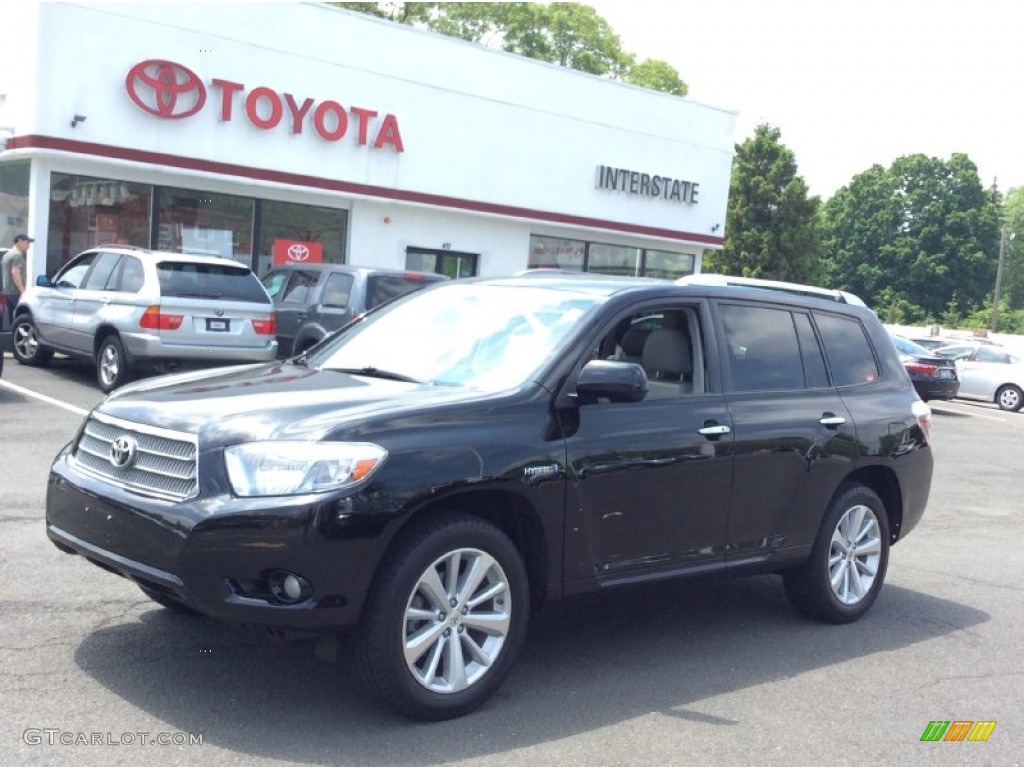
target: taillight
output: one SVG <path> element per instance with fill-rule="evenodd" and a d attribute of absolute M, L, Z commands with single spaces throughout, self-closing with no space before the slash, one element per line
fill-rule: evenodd
<path fill-rule="evenodd" d="M 255 319 L 252 320 L 253 327 L 256 333 L 260 335 L 276 335 L 276 317 L 272 314 L 269 318 Z"/>
<path fill-rule="evenodd" d="M 927 364 L 914 362 L 906 362 L 905 367 L 909 371 L 929 376 L 934 376 L 938 370 L 938 365 Z"/>
<path fill-rule="evenodd" d="M 160 330 L 177 330 L 182 324 L 185 316 L 178 314 L 169 314 L 161 313 L 159 305 L 152 305 L 147 308 L 140 319 L 139 324 L 141 328 Z"/>
<path fill-rule="evenodd" d="M 930 431 L 932 424 L 932 412 L 929 406 L 922 401 L 917 400 L 912 403 L 912 412 L 923 433 L 926 442 L 930 440 Z"/>

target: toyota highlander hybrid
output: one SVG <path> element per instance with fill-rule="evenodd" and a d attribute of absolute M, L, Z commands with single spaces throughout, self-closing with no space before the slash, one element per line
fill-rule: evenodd
<path fill-rule="evenodd" d="M 891 342 L 872 311 L 838 293 L 784 286 L 664 282 L 561 274 L 446 282 L 412 293 L 365 315 L 307 353 L 286 361 L 167 376 L 121 387 L 96 408 L 53 463 L 47 494 L 46 531 L 57 547 L 126 577 L 162 606 L 281 633 L 351 634 L 353 663 L 372 695 L 405 715 L 428 720 L 459 716 L 483 704 L 506 678 L 521 647 L 531 610 L 565 596 L 659 579 L 708 574 L 779 574 L 794 607 L 809 616 L 839 624 L 857 619 L 871 607 L 883 586 L 890 549 L 922 519 L 931 483 L 930 410 L 917 396 Z"/>

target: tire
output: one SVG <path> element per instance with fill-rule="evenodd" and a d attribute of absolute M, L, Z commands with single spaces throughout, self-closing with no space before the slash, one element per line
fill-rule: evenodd
<path fill-rule="evenodd" d="M 482 705 L 505 680 L 523 643 L 530 610 L 528 579 L 521 555 L 508 537 L 490 523 L 470 516 L 445 515 L 428 520 L 409 531 L 388 552 L 369 593 L 363 619 L 353 638 L 357 669 L 368 692 L 381 703 L 409 717 L 420 720 L 437 721 L 465 715 Z M 478 569 L 474 584 L 445 582 L 450 571 L 465 577 Z M 419 653 L 407 655 L 417 637 Z"/>
<path fill-rule="evenodd" d="M 108 393 L 128 382 L 131 378 L 132 372 L 118 335 L 112 334 L 105 337 L 101 343 L 96 354 L 96 373 L 98 386 L 104 393 Z"/>
<path fill-rule="evenodd" d="M 45 367 L 52 359 L 54 352 L 44 347 L 39 340 L 38 332 L 32 318 L 26 314 L 15 319 L 12 329 L 13 355 L 20 364 L 38 367 Z"/>
<path fill-rule="evenodd" d="M 802 565 L 785 573 L 783 578 L 788 597 L 796 608 L 807 616 L 835 623 L 847 623 L 857 620 L 869 610 L 880 592 L 886 573 L 890 546 L 888 517 L 884 505 L 876 493 L 866 486 L 858 484 L 842 486 L 828 507 L 808 560 Z"/>
<path fill-rule="evenodd" d="M 201 614 L 192 608 L 169 597 L 159 592 L 140 585 L 139 586 L 140 590 L 149 598 L 160 605 L 176 613 L 189 616 L 199 617 Z"/>
<path fill-rule="evenodd" d="M 1024 403 L 1024 392 L 1018 387 L 1014 385 L 1004 385 L 996 392 L 995 401 L 1000 409 L 1015 412 L 1020 411 Z"/>

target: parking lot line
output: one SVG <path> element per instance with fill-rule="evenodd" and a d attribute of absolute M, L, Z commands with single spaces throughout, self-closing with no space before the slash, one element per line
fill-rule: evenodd
<path fill-rule="evenodd" d="M 993 416 L 980 412 L 985 409 L 971 406 L 961 406 L 961 408 L 953 408 L 952 405 L 962 405 L 959 403 L 953 403 L 945 402 L 940 406 L 932 406 L 933 410 L 938 409 L 938 410 L 947 409 L 959 414 L 1001 422 L 1007 422 L 1010 418 Z"/>
<path fill-rule="evenodd" d="M 45 395 L 40 394 L 6 381 L 0 380 L 0 386 L 8 389 L 22 395 L 40 400 L 47 403 L 64 409 L 81 416 L 87 416 L 89 411 Z"/>

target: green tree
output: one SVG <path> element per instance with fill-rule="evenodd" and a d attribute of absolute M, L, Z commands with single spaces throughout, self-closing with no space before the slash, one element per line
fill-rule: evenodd
<path fill-rule="evenodd" d="M 560 2 L 546 4 L 509 2 L 417 3 L 343 3 L 332 3 L 344 8 L 430 29 L 436 32 L 589 73 L 683 96 L 688 92 L 688 86 L 667 62 L 648 59 L 638 65 L 634 55 L 623 50 L 620 39 L 605 19 L 591 7 L 580 3 Z"/>
<path fill-rule="evenodd" d="M 633 57 L 622 49 L 620 39 L 608 23 L 592 7 L 576 3 L 557 2 L 546 5 L 535 3 L 515 3 L 499 4 L 503 10 L 505 50 L 596 75 L 608 75 L 620 79 L 627 74 L 633 62 Z"/>
<path fill-rule="evenodd" d="M 1003 214 L 1002 218 L 1007 230 L 1007 237 L 1005 249 L 1003 277 L 1000 294 L 1007 299 L 1011 309 L 1024 309 L 1024 187 L 1009 190 L 1003 202 L 1002 208 Z"/>
<path fill-rule="evenodd" d="M 993 289 L 998 230 L 998 210 L 995 198 L 982 188 L 975 165 L 964 154 L 955 154 L 947 161 L 918 154 L 898 158 L 888 170 L 877 165 L 853 178 L 850 185 L 839 190 L 823 209 L 829 252 L 826 271 L 834 285 L 860 294 L 869 303 L 877 302 L 887 287 L 932 318 L 951 313 L 950 300 L 955 301 L 955 310 L 962 315 L 981 305 Z"/>
<path fill-rule="evenodd" d="M 727 213 L 726 237 L 722 251 L 712 255 L 705 269 L 750 277 L 782 280 L 805 283 L 821 282 L 821 259 L 824 249 L 818 211 L 819 197 L 809 197 L 806 183 L 797 173 L 797 166 L 793 152 L 780 142 L 781 130 L 763 123 L 756 128 L 754 136 L 737 146 L 732 173 Z"/>
<path fill-rule="evenodd" d="M 626 77 L 627 81 L 631 84 L 680 96 L 686 96 L 688 92 L 688 86 L 680 77 L 678 72 L 667 63 L 660 60 L 647 59 L 642 62 L 631 67 Z"/>

